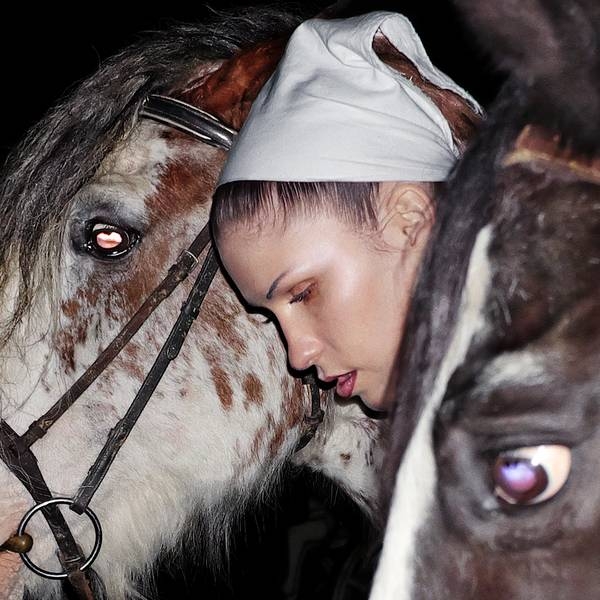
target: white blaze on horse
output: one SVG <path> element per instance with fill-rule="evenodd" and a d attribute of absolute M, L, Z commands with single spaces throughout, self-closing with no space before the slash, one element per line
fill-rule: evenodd
<path fill-rule="evenodd" d="M 596 0 L 571 0 L 560 2 L 456 0 L 472 28 L 512 76 L 490 110 L 487 122 L 451 177 L 449 193 L 439 203 L 437 228 L 420 278 L 400 358 L 395 389 L 397 405 L 388 470 L 395 482 L 384 545 L 371 594 L 371 600 L 574 600 L 600 597 L 600 488 L 597 483 L 600 436 L 600 6 Z"/>
<path fill-rule="evenodd" d="M 63 395 L 117 334 L 207 222 L 211 194 L 227 152 L 177 129 L 140 116 L 142 105 L 151 94 L 165 94 L 205 110 L 232 129 L 239 129 L 255 96 L 277 62 L 287 34 L 297 22 L 293 17 L 263 9 L 207 26 L 182 26 L 143 40 L 110 59 L 30 132 L 2 175 L 0 254 L 3 341 L 0 356 L 0 417 L 19 437 Z M 175 548 L 192 520 L 200 522 L 201 540 L 211 541 L 200 549 L 217 561 L 241 512 L 272 494 L 286 462 L 309 466 L 331 478 L 369 513 L 377 507 L 377 473 L 381 460 L 382 421 L 369 418 L 356 403 L 339 403 L 323 394 L 324 421 L 306 447 L 294 452 L 305 431 L 304 417 L 311 409 L 310 393 L 288 371 L 284 350 L 274 325 L 247 313 L 221 275 L 217 274 L 179 356 L 168 368 L 89 505 L 102 523 L 104 543 L 93 567 L 111 599 L 128 597 L 134 581 L 150 570 L 159 552 Z M 176 319 L 192 283 L 186 280 L 161 304 L 108 367 L 31 448 L 52 496 L 73 498 L 116 423 L 123 417 Z M 0 598 L 20 598 L 25 587 L 34 598 L 55 598 L 61 594 L 59 584 L 19 568 L 11 552 L 0 552 Z M 10 537 L 31 500 L 22 482 L 0 461 L 0 542 Z M 28 558 L 48 571 L 64 570 L 56 557 L 56 542 L 40 513 L 26 527 L 35 541 Z M 95 536 L 88 519 L 62 511 L 83 554 L 89 553 Z"/>

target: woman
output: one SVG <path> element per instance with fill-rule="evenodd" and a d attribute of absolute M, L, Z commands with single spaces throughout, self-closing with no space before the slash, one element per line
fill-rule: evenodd
<path fill-rule="evenodd" d="M 348 19 L 306 21 L 293 33 L 279 66 L 257 98 L 227 162 L 214 198 L 212 215 L 213 233 L 224 266 L 247 303 L 273 314 L 286 342 L 290 366 L 299 372 L 314 367 L 321 382 L 335 382 L 338 396 L 359 396 L 368 407 L 386 411 L 385 390 L 402 334 L 412 288 L 434 219 L 436 194 L 481 115 L 478 105 L 466 92 L 433 66 L 409 21 L 398 13 L 376 12 Z"/>

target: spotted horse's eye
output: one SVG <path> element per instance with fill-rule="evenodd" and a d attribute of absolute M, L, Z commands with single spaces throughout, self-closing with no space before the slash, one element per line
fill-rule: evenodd
<path fill-rule="evenodd" d="M 90 221 L 86 223 L 85 232 L 85 240 L 83 246 L 83 250 L 96 258 L 103 259 L 114 259 L 123 257 L 129 253 L 138 242 L 140 238 L 139 232 L 135 230 L 100 221 Z"/>
<path fill-rule="evenodd" d="M 513 505 L 528 505 L 537 504 L 549 499 L 556 495 L 564 485 L 569 475 L 571 467 L 571 452 L 568 447 L 560 445 L 539 445 L 541 446 L 524 447 L 503 452 L 497 456 L 492 466 L 492 477 L 495 488 L 494 492 L 501 500 Z"/>

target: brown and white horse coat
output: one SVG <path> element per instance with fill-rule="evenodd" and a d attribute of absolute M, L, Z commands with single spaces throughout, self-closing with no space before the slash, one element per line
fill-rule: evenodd
<path fill-rule="evenodd" d="M 226 154 L 168 127 L 134 117 L 147 92 L 169 93 L 202 107 L 235 128 L 241 125 L 254 96 L 276 62 L 291 18 L 264 10 L 244 21 L 231 20 L 205 32 L 186 29 L 143 44 L 115 57 L 101 72 L 84 83 L 40 126 L 40 134 L 23 147 L 7 176 L 2 208 L 21 233 L 4 239 L 6 264 L 4 297 L 16 298 L 26 258 L 27 211 L 50 211 L 39 227 L 38 260 L 26 267 L 29 286 L 24 312 L 7 329 L 9 336 L 1 352 L 1 415 L 19 434 L 56 401 L 115 335 L 207 221 L 212 192 Z M 298 379 L 290 376 L 282 343 L 274 326 L 246 312 L 222 276 L 218 275 L 177 360 L 171 365 L 91 503 L 104 527 L 104 546 L 94 566 L 112 599 L 129 597 L 132 581 L 149 571 L 159 552 L 176 547 L 192 520 L 200 522 L 199 545 L 209 560 L 218 561 L 227 546 L 227 536 L 243 510 L 273 492 L 286 462 L 307 465 L 331 478 L 369 513 L 377 507 L 377 471 L 382 461 L 381 421 L 373 420 L 356 404 L 327 401 L 325 421 L 308 447 L 293 455 L 310 402 Z M 73 496 L 99 452 L 108 433 L 128 407 L 174 321 L 191 283 L 185 283 L 154 313 L 110 367 L 33 448 L 53 495 Z M 139 236 L 139 241 L 121 259 L 99 259 L 84 250 L 90 223 L 112 224 Z M 0 466 L 0 532 L 6 537 L 13 532 L 24 507 L 32 504 L 24 489 L 5 467 Z M 16 581 L 0 583 L 0 598 L 21 598 L 25 586 L 35 598 L 59 598 L 61 588 L 22 569 Z M 30 522 L 34 545 L 29 557 L 48 570 L 59 570 L 55 544 L 42 518 Z M 76 538 L 87 552 L 92 535 L 86 519 L 66 514 Z M 100 162 L 89 162 L 93 136 L 104 136 Z M 62 170 L 63 188 L 56 192 L 46 181 L 51 170 Z M 125 119 L 124 134 L 118 138 L 102 119 Z M 246 23 L 245 52 L 234 46 L 237 30 Z M 16 565 L 0 553 L 0 572 L 8 577 Z M 95 132 L 77 121 L 82 111 L 91 117 Z M 188 47 L 196 34 L 207 55 Z M 152 67 L 142 61 L 147 54 L 156 59 Z M 7 307 L 2 321 L 9 322 L 12 314 Z M 219 54 L 219 34 L 225 40 Z M 139 77 L 146 87 L 135 88 Z M 159 82 L 151 87 L 153 72 Z"/>

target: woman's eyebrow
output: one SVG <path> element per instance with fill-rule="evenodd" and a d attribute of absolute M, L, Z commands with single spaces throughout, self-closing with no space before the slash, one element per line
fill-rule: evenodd
<path fill-rule="evenodd" d="M 269 289 L 266 294 L 266 299 L 268 300 L 272 299 L 273 295 L 277 288 L 277 287 L 282 279 L 284 278 L 287 273 L 287 271 L 278 276 L 273 282 L 269 288 Z"/>

